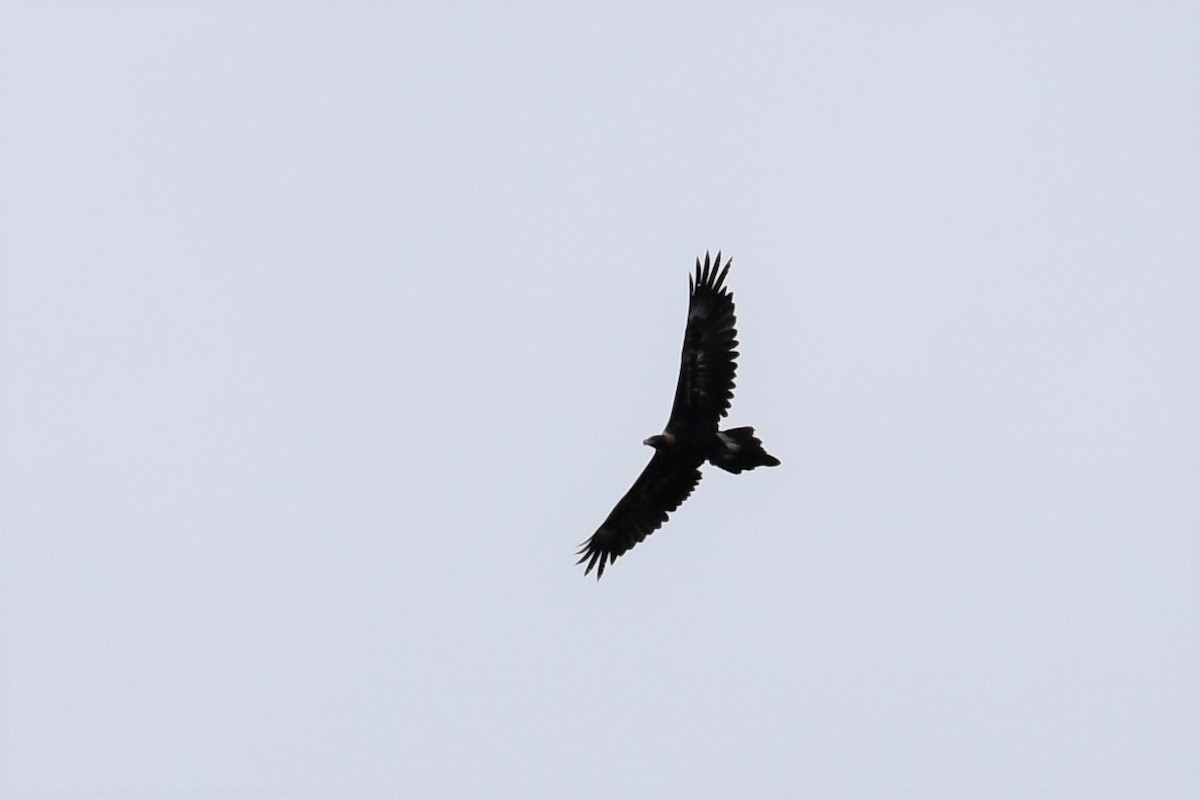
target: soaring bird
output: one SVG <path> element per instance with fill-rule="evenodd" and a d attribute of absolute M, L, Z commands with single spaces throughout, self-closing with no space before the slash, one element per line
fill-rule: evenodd
<path fill-rule="evenodd" d="M 606 566 L 658 529 L 695 488 L 701 478 L 700 468 L 706 461 L 733 474 L 763 466 L 778 466 L 780 461 L 766 452 L 751 426 L 719 430 L 718 423 L 728 412 L 733 393 L 738 343 L 733 299 L 724 283 L 731 259 L 722 268 L 720 251 L 712 261 L 707 252 L 702 266 L 697 257 L 694 276 L 689 276 L 689 309 L 682 350 L 681 365 L 672 410 L 663 432 L 643 440 L 656 451 L 636 481 L 579 551 L 578 565 L 586 562 L 585 576 L 597 567 L 597 579 L 603 575 Z"/>

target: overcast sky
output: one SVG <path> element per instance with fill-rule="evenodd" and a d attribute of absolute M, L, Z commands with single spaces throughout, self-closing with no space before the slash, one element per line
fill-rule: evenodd
<path fill-rule="evenodd" d="M 10 797 L 840 797 L 1192 797 L 1200 795 L 1200 394 L 1198 13 L 1186 4 L 778 4 L 741 12 L 717 5 L 621 6 L 9 2 L 1 11 L 3 459 L 1 788 Z M 742 356 L 730 425 L 754 425 L 782 467 L 733 476 L 712 469 L 670 523 L 593 580 L 573 556 L 641 470 L 670 410 L 694 257 L 719 249 L 732 257 Z"/>

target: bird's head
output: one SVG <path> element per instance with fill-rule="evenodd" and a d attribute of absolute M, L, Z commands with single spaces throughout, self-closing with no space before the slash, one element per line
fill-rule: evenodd
<path fill-rule="evenodd" d="M 652 436 L 644 440 L 643 444 L 654 448 L 658 450 L 670 447 L 674 442 L 675 438 L 673 434 L 667 432 Z"/>

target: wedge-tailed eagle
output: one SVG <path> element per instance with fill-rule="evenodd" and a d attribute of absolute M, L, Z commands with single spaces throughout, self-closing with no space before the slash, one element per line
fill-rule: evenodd
<path fill-rule="evenodd" d="M 701 478 L 700 468 L 705 461 L 734 474 L 761 466 L 778 466 L 780 461 L 765 451 L 752 426 L 718 430 L 718 421 L 728 413 L 735 384 L 737 335 L 733 298 L 724 284 L 731 260 L 722 267 L 719 251 L 714 262 L 706 252 L 703 266 L 697 258 L 694 278 L 689 276 L 690 298 L 679 376 L 673 406 L 664 432 L 643 441 L 656 451 L 636 481 L 597 530 L 581 547 L 578 564 L 586 563 L 585 575 L 597 567 L 597 579 L 603 575 L 605 567 L 660 527 L 693 490 Z"/>

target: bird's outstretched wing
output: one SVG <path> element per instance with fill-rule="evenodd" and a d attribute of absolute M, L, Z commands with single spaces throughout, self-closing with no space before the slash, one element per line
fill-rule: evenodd
<path fill-rule="evenodd" d="M 660 527 L 668 517 L 691 493 L 700 480 L 701 475 L 698 463 L 681 463 L 671 456 L 657 451 L 639 477 L 598 529 L 581 547 L 579 564 L 587 563 L 585 575 L 598 566 L 598 578 L 602 576 L 606 565 L 630 549 Z"/>
<path fill-rule="evenodd" d="M 711 261 L 707 252 L 702 266 L 697 258 L 695 276 L 689 278 L 690 294 L 688 317 L 682 350 L 681 365 L 674 401 L 667 427 L 668 431 L 714 431 L 720 419 L 728 413 L 733 394 L 738 342 L 733 298 L 723 283 L 732 260 L 721 267 L 721 255 L 718 251 L 715 261 Z"/>

